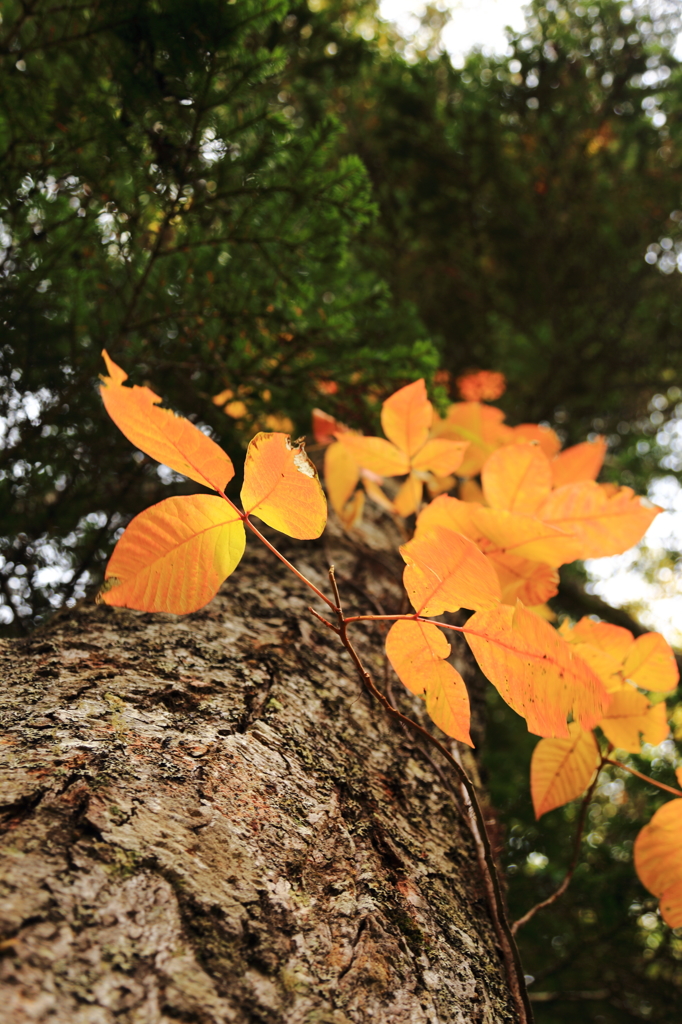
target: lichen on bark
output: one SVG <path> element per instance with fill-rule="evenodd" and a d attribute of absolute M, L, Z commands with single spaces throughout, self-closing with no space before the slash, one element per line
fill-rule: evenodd
<path fill-rule="evenodd" d="M 61 616 L 27 640 L 3 643 L 2 862 L 0 881 L 0 991 L 10 1024 L 167 1024 L 180 1020 L 208 1024 L 243 1021 L 330 1024 L 371 1021 L 496 1024 L 515 1020 L 488 912 L 473 843 L 442 775 L 415 742 L 368 701 L 335 637 L 309 616 L 307 590 L 264 550 L 252 545 L 242 565 L 207 609 L 185 618 L 120 611 L 88 604 Z M 333 554 L 347 602 L 367 612 L 367 601 L 399 603 L 399 568 L 388 542 L 369 530 L 362 547 L 332 531 L 325 545 L 289 545 L 318 587 Z M 381 686 L 388 680 L 379 628 L 357 627 L 358 648 Z M 405 693 L 406 708 L 420 716 L 420 702 Z"/>

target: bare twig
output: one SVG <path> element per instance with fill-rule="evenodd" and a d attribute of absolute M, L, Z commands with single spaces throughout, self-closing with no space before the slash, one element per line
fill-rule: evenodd
<path fill-rule="evenodd" d="M 561 883 L 555 892 L 532 907 L 511 925 L 512 934 L 516 935 L 519 929 L 531 920 L 538 911 L 552 904 L 561 897 L 568 887 L 573 876 L 580 857 L 581 843 L 585 820 L 589 804 L 598 780 L 600 771 L 606 759 L 603 757 L 593 780 L 587 790 L 583 799 L 577 824 L 572 857 L 565 876 Z"/>

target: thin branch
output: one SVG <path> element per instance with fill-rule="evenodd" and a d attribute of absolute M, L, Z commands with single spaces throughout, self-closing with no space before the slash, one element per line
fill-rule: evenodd
<path fill-rule="evenodd" d="M 337 609 L 333 602 L 325 595 L 283 555 L 279 552 L 275 546 L 271 544 L 249 519 L 248 515 L 240 512 L 240 516 L 243 520 L 245 524 L 258 538 L 292 573 L 315 593 L 331 609 L 336 612 Z"/>
<path fill-rule="evenodd" d="M 603 762 L 620 768 L 639 778 L 649 784 L 672 794 L 677 797 L 682 797 L 682 790 L 674 788 L 658 781 L 644 774 L 620 761 L 606 757 L 604 757 Z"/>
<path fill-rule="evenodd" d="M 532 1024 L 533 1016 L 526 988 L 524 974 L 518 950 L 507 919 L 503 898 L 482 811 L 473 784 L 462 767 L 447 748 L 426 729 L 398 711 L 376 687 L 371 676 L 364 666 L 347 632 L 349 622 L 367 619 L 418 618 L 414 616 L 356 616 L 345 619 L 339 607 L 337 611 L 339 623 L 339 635 L 355 666 L 362 684 L 391 717 L 405 725 L 439 750 L 454 770 L 468 798 L 470 809 L 470 824 L 477 827 L 471 829 L 477 848 L 480 852 L 480 862 L 493 925 L 496 933 L 505 969 L 508 984 L 521 1024 Z"/>
<path fill-rule="evenodd" d="M 580 856 L 582 836 L 588 807 L 598 780 L 600 771 L 606 761 L 603 757 L 594 778 L 583 799 L 577 824 L 572 857 L 564 879 L 555 892 L 529 909 L 525 914 L 511 925 L 512 934 L 516 935 L 519 929 L 531 920 L 538 911 L 552 904 L 561 897 L 568 887 L 576 869 Z"/>

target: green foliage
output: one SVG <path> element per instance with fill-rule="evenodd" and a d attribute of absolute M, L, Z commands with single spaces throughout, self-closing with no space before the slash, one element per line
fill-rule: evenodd
<path fill-rule="evenodd" d="M 79 596 L 98 571 L 122 520 L 154 498 L 160 481 L 144 460 L 135 461 L 124 442 L 101 430 L 101 405 L 94 387 L 102 346 L 134 368 L 137 382 L 152 374 L 165 400 L 207 426 L 229 450 L 239 449 L 248 428 L 286 414 L 300 433 L 309 427 L 311 408 L 320 402 L 320 382 L 333 376 L 348 402 L 361 408 L 368 388 L 391 389 L 391 383 L 434 372 L 437 357 L 409 306 L 396 302 L 373 268 L 359 265 L 350 242 L 375 216 L 367 175 L 357 156 L 339 154 L 339 122 L 326 115 L 307 125 L 278 101 L 289 38 L 276 27 L 285 20 L 286 4 L 174 0 L 53 6 L 41 1 L 32 5 L 5 3 L 0 41 L 0 211 L 2 332 L 0 413 L 5 425 L 0 501 L 3 508 L 0 584 L 4 589 L 4 616 L 17 626 Z M 246 409 L 234 420 L 211 402 L 211 396 L 228 388 Z"/>

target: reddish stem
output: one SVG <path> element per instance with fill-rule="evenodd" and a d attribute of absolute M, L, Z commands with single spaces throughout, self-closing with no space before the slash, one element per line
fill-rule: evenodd
<path fill-rule="evenodd" d="M 620 761 L 604 757 L 603 762 L 619 767 L 646 782 L 660 789 L 670 793 L 677 797 L 682 797 L 682 790 L 671 787 L 663 783 L 657 781 Z"/>
<path fill-rule="evenodd" d="M 327 597 L 303 574 L 271 543 L 266 538 L 250 520 L 249 514 L 241 510 L 228 498 L 224 492 L 219 491 L 220 496 L 229 504 L 243 522 L 264 545 L 303 583 L 307 586 L 324 602 L 333 610 L 336 610 L 334 603 Z"/>
<path fill-rule="evenodd" d="M 593 780 L 584 796 L 577 825 L 572 858 L 563 881 L 552 895 L 533 906 L 520 918 L 511 924 L 511 929 L 513 936 L 523 926 L 540 910 L 552 904 L 563 895 L 569 885 L 577 866 L 580 854 L 582 835 L 588 807 L 599 778 L 599 774 L 606 759 L 603 757 Z"/>

